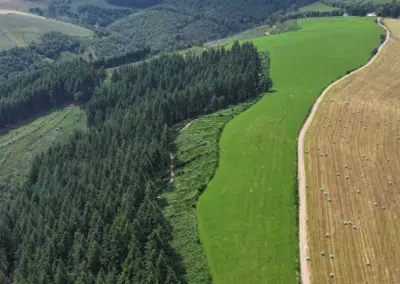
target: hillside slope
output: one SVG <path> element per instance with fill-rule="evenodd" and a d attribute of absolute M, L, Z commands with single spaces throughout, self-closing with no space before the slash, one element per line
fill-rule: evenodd
<path fill-rule="evenodd" d="M 84 129 L 85 125 L 85 116 L 83 111 L 76 107 L 71 106 L 66 108 L 50 113 L 17 128 L 4 132 L 0 132 L 0 199 L 3 200 L 4 188 L 11 186 L 13 188 L 21 185 L 26 182 L 28 175 L 30 164 L 34 160 L 36 155 L 47 150 L 51 146 L 55 143 L 65 140 L 74 129 Z M 7 193 L 10 194 L 9 190 Z"/>
<path fill-rule="evenodd" d="M 85 28 L 69 23 L 44 18 L 25 15 L 13 14 L 0 14 L 0 50 L 5 50 L 17 46 L 19 47 L 28 45 L 31 41 L 37 41 L 45 34 L 49 32 L 59 32 L 71 36 L 81 38 L 90 38 L 93 34 L 93 32 Z"/>
<path fill-rule="evenodd" d="M 276 12 L 286 10 L 296 4 L 308 4 L 315 0 L 286 0 L 282 1 L 244 0 L 227 1 L 217 0 L 195 1 L 185 0 L 181 1 L 175 0 L 167 0 L 162 4 L 125 17 L 110 25 L 108 29 L 112 34 L 102 39 L 97 43 L 99 47 L 105 47 L 105 42 L 109 43 L 107 49 L 98 48 L 100 54 L 107 56 L 111 50 L 121 52 L 137 47 L 147 45 L 153 50 L 164 50 L 189 47 L 193 45 L 198 45 L 207 41 L 224 37 L 252 27 L 263 22 L 267 17 Z"/>

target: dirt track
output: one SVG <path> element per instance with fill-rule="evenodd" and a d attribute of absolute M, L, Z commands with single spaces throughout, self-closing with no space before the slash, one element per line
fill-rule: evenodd
<path fill-rule="evenodd" d="M 326 88 L 315 103 L 309 116 L 302 128 L 298 140 L 298 175 L 299 197 L 299 241 L 300 255 L 301 277 L 303 284 L 309 284 L 311 278 L 309 264 L 306 259 L 309 253 L 307 230 L 307 202 L 305 165 L 304 156 L 305 152 L 304 145 L 304 139 L 312 121 L 318 109 L 326 94 L 335 86 L 352 76 L 360 72 L 370 66 L 374 62 L 388 42 L 389 38 L 389 32 L 381 23 L 379 18 L 378 20 L 379 24 L 387 31 L 388 35 L 385 42 L 380 46 L 376 55 L 364 66 L 343 77 L 339 80 L 333 83 Z M 312 258 L 311 261 L 317 261 Z"/>

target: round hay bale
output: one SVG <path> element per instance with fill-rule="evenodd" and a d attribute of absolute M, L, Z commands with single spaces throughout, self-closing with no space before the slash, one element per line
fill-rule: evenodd
<path fill-rule="evenodd" d="M 331 254 L 330 257 L 332 259 L 334 259 L 335 258 L 333 254 Z"/>
<path fill-rule="evenodd" d="M 331 279 L 334 278 L 334 274 L 332 273 L 330 273 L 329 276 Z"/>
<path fill-rule="evenodd" d="M 310 261 L 310 256 L 307 256 L 306 259 L 308 261 Z"/>
<path fill-rule="evenodd" d="M 352 229 L 355 230 L 358 228 L 355 226 L 353 226 Z"/>
<path fill-rule="evenodd" d="M 325 238 L 329 238 L 329 234 L 327 232 L 325 235 Z"/>
<path fill-rule="evenodd" d="M 323 250 L 320 254 L 321 256 L 325 256 L 325 254 Z"/>

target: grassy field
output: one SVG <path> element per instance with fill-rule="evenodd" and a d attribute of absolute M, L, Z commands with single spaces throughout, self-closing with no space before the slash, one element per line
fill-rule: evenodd
<path fill-rule="evenodd" d="M 323 88 L 349 70 L 358 67 L 367 61 L 373 48 L 379 44 L 381 30 L 371 18 L 338 18 L 306 19 L 299 21 L 301 29 L 295 32 L 260 38 L 253 41 L 260 51 L 269 50 L 271 57 L 271 73 L 274 84 L 275 93 L 263 97 L 261 101 L 228 123 L 222 134 L 220 142 L 220 162 L 214 178 L 200 198 L 197 207 L 200 234 L 209 263 L 214 283 L 296 283 L 296 277 L 298 252 L 297 228 L 296 139 L 298 132 L 311 106 Z"/>
<path fill-rule="evenodd" d="M 28 16 L 11 14 L 7 15 L 0 15 L 0 50 L 5 50 L 15 46 L 25 46 L 31 42 L 39 39 L 45 32 L 56 31 L 76 37 L 82 37 L 86 38 L 92 36 L 92 31 L 69 23 L 54 20 Z"/>
<path fill-rule="evenodd" d="M 0 186 L 5 184 L 20 185 L 25 179 L 31 162 L 34 156 L 47 148 L 56 142 L 65 140 L 74 129 L 84 129 L 86 122 L 84 111 L 74 106 L 71 106 L 60 110 L 52 112 L 31 122 L 6 132 L 0 133 Z"/>
<path fill-rule="evenodd" d="M 340 9 L 335 7 L 329 6 L 319 2 L 315 2 L 315 3 L 305 6 L 299 9 L 300 12 L 308 12 L 312 11 L 323 12 L 329 12 L 337 10 L 341 10 Z"/>
<path fill-rule="evenodd" d="M 305 148 L 308 153 L 307 182 L 310 187 L 308 194 L 308 215 L 313 216 L 308 219 L 311 274 L 312 283 L 329 283 L 329 273 L 334 273 L 335 283 L 396 283 L 400 277 L 400 240 L 398 236 L 400 229 L 398 218 L 400 210 L 397 205 L 400 201 L 400 99 L 398 95 L 400 88 L 397 78 L 400 70 L 400 20 L 386 20 L 385 22 L 392 33 L 392 37 L 382 53 L 372 65 L 335 86 L 327 95 L 320 107 L 309 131 L 309 138 Z M 329 153 L 328 157 L 320 156 L 320 152 Z M 332 253 L 335 259 L 329 259 Z M 319 255 L 324 250 L 325 256 Z M 328 232 L 329 238 L 324 237 Z"/>

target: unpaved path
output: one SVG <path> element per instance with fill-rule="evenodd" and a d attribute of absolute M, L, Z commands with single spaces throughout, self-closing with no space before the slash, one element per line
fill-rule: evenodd
<path fill-rule="evenodd" d="M 182 128 L 182 131 L 188 128 L 193 122 L 193 120 L 189 122 Z"/>
<path fill-rule="evenodd" d="M 310 114 L 300 132 L 298 139 L 298 173 L 299 207 L 299 240 L 300 256 L 301 278 L 302 284 L 310 284 L 310 274 L 309 265 L 306 259 L 308 252 L 307 222 L 306 185 L 305 167 L 304 158 L 304 139 L 306 134 L 318 108 L 318 107 L 326 95 L 332 87 L 369 66 L 370 66 L 381 52 L 384 46 L 387 44 L 390 37 L 390 32 L 381 22 L 381 18 L 378 18 L 378 23 L 386 32 L 386 41 L 380 46 L 376 55 L 370 59 L 368 63 L 362 67 L 352 72 L 331 84 L 324 90 L 315 103 Z"/>
<path fill-rule="evenodd" d="M 173 183 L 175 178 L 174 165 L 175 156 L 171 151 L 170 154 L 170 179 L 169 183 L 171 184 Z"/>
<path fill-rule="evenodd" d="M 29 13 L 21 11 L 15 10 L 0 9 L 0 15 L 14 14 L 28 16 L 39 18 L 46 19 L 45 17 Z"/>

